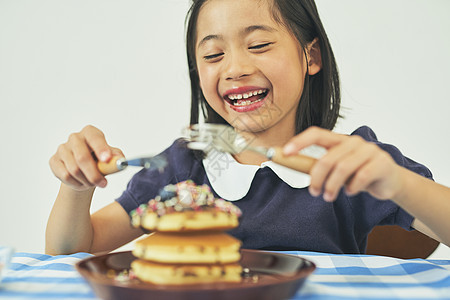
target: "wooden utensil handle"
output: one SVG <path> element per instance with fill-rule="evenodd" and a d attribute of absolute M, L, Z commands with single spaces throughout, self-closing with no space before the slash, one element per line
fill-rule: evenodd
<path fill-rule="evenodd" d="M 120 156 L 113 156 L 110 160 L 109 162 L 97 162 L 97 166 L 99 170 L 103 175 L 107 175 L 115 173 L 121 170 L 123 170 L 118 167 L 117 161 L 123 157 Z"/>
<path fill-rule="evenodd" d="M 281 147 L 273 147 L 273 152 L 271 156 L 271 160 L 279 164 L 295 170 L 299 171 L 303 173 L 309 174 L 313 166 L 317 161 L 317 159 L 312 157 L 300 154 L 292 155 L 288 156 L 284 155 Z"/>

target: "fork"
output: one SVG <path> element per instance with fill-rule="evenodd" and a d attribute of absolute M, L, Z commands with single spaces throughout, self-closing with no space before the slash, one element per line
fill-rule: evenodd
<path fill-rule="evenodd" d="M 303 173 L 309 174 L 313 166 L 317 161 L 317 159 L 307 155 L 299 154 L 288 156 L 284 155 L 281 147 L 273 147 L 251 146 L 247 140 L 230 126 L 222 124 L 217 124 L 206 123 L 202 124 L 195 124 L 188 127 L 187 130 L 190 140 L 187 146 L 191 149 L 203 151 L 207 153 L 214 149 L 232 154 L 236 154 L 248 150 L 263 155 L 270 160 L 276 163 Z"/>

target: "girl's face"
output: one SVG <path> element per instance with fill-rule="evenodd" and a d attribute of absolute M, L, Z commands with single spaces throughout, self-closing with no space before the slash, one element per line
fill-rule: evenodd
<path fill-rule="evenodd" d="M 303 89 L 304 78 L 306 71 L 306 62 L 301 46 L 295 37 L 283 26 L 279 24 L 273 19 L 268 0 L 209 0 L 204 5 L 199 14 L 197 24 L 196 58 L 201 88 L 206 99 L 210 106 L 230 124 L 238 130 L 256 133 L 269 130 L 280 134 L 293 136 L 295 132 L 295 114 Z"/>

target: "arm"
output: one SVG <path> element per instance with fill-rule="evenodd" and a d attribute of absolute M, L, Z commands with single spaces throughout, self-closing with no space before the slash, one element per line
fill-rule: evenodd
<path fill-rule="evenodd" d="M 77 192 L 62 184 L 57 198 L 55 202 L 48 221 L 46 233 L 46 246 L 45 253 L 53 255 L 66 254 L 78 252 L 87 252 L 91 253 L 108 252 L 117 248 L 129 242 L 142 235 L 143 230 L 131 227 L 130 222 L 130 218 L 123 208 L 116 202 L 111 203 L 91 215 L 90 212 L 90 205 L 93 191 L 81 192 Z"/>
<path fill-rule="evenodd" d="M 416 218 L 414 227 L 433 238 L 437 238 L 445 244 L 450 245 L 450 193 L 450 189 L 412 172 L 396 164 L 390 155 L 372 143 L 367 142 L 358 136 L 349 136 L 337 134 L 327 130 L 311 127 L 293 138 L 284 148 L 284 153 L 288 155 L 296 153 L 303 148 L 314 144 L 325 147 L 328 151 L 313 167 L 310 173 L 311 179 L 309 190 L 311 194 L 317 196 L 322 193 L 325 201 L 334 201 L 339 191 L 343 186 L 347 195 L 354 195 L 364 190 L 374 197 L 381 200 L 391 199 Z"/>
<path fill-rule="evenodd" d="M 45 252 L 52 255 L 67 254 L 77 252 L 89 252 L 91 246 L 93 234 L 93 230 L 90 218 L 90 206 L 94 188 L 84 191 L 76 191 L 62 182 L 59 192 L 52 209 L 47 224 L 46 233 Z"/>
<path fill-rule="evenodd" d="M 90 216 L 90 207 L 95 187 L 105 187 L 107 183 L 106 178 L 97 170 L 97 163 L 93 157 L 92 153 L 102 161 L 107 162 L 114 155 L 123 155 L 121 151 L 108 145 L 102 132 L 93 126 L 87 126 L 81 131 L 70 136 L 68 142 L 60 146 L 57 152 L 50 160 L 50 166 L 55 176 L 61 180 L 61 187 L 48 220 L 46 232 L 46 253 L 53 254 L 62 254 L 78 252 L 90 252 L 109 251 L 143 233 L 129 226 L 129 219 L 126 213 L 118 203 L 113 203 Z"/>
<path fill-rule="evenodd" d="M 402 177 L 403 181 L 402 188 L 397 195 L 394 196 L 392 200 L 416 218 L 413 223 L 413 227 L 419 231 L 447 245 L 450 245 L 450 188 L 443 186 L 406 169 L 402 168 L 401 172 L 403 173 Z"/>

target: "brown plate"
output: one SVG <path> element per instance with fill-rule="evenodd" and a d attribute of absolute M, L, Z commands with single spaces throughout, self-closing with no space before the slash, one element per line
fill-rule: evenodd
<path fill-rule="evenodd" d="M 76 264 L 76 269 L 89 283 L 97 296 L 103 299 L 156 299 L 160 300 L 193 299 L 210 299 L 219 300 L 228 299 L 232 300 L 241 299 L 287 299 L 293 296 L 303 284 L 308 275 L 312 273 L 316 268 L 313 263 L 303 258 L 291 255 L 253 250 L 241 249 L 242 258 L 240 262 L 243 268 L 247 268 L 249 272 L 244 272 L 242 283 L 195 284 L 182 286 L 164 285 L 158 285 L 142 282 L 137 279 L 121 279 L 117 274 L 129 269 L 131 263 L 135 258 L 130 251 L 113 253 L 86 258 Z"/>

